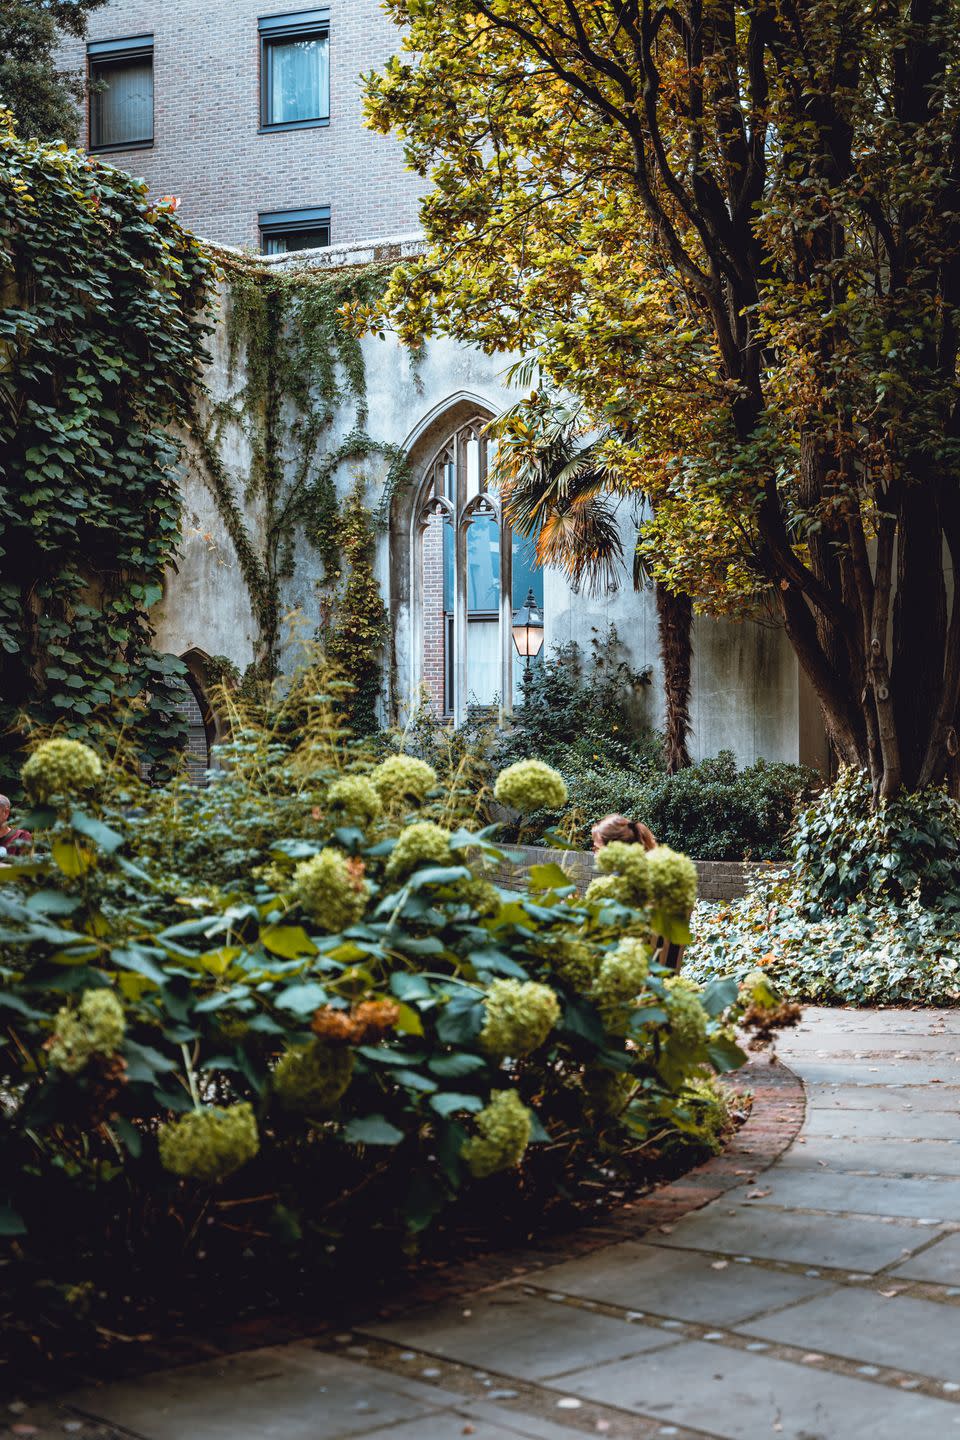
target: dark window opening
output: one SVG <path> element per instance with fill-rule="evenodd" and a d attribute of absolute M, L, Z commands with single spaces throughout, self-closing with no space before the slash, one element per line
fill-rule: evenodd
<path fill-rule="evenodd" d="M 140 36 L 122 40 L 91 43 L 88 47 L 88 61 L 90 88 L 89 117 L 89 145 L 91 150 L 115 150 L 151 146 L 154 138 L 153 36 Z"/>
<path fill-rule="evenodd" d="M 260 213 L 259 220 L 262 252 L 268 255 L 283 254 L 328 246 L 330 242 L 330 212 L 328 207 L 317 207 L 312 209 L 278 212 Z"/>
<path fill-rule="evenodd" d="M 329 28 L 327 10 L 311 10 L 285 15 L 260 18 L 258 24 L 261 48 L 261 129 L 282 130 L 326 124 L 329 119 Z"/>

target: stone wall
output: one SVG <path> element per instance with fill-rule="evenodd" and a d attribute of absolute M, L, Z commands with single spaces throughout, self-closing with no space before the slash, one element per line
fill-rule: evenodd
<path fill-rule="evenodd" d="M 415 357 L 390 335 L 363 339 L 371 438 L 402 449 L 409 459 L 410 484 L 395 496 L 377 540 L 376 571 L 391 614 L 392 637 L 382 662 L 386 717 L 403 722 L 419 699 L 424 680 L 435 697 L 441 691 L 440 636 L 430 635 L 426 654 L 413 632 L 411 598 L 418 580 L 411 526 L 414 494 L 441 445 L 467 418 L 496 416 L 519 397 L 503 380 L 511 357 L 493 356 L 444 338 L 430 340 Z M 815 726 L 803 727 L 804 697 L 794 656 L 781 630 L 746 622 L 697 620 L 694 638 L 692 752 L 699 758 L 729 747 L 743 765 L 760 758 L 817 763 Z M 243 671 L 255 654 L 257 639 L 255 616 L 236 555 L 200 466 L 189 453 L 182 480 L 186 519 L 180 555 L 155 614 L 160 648 L 178 654 L 225 655 Z M 650 668 L 652 681 L 638 692 L 638 718 L 655 727 L 662 719 L 662 677 L 653 593 L 634 590 L 627 570 L 600 600 L 574 591 L 558 571 L 545 574 L 545 651 L 574 640 L 585 650 L 614 624 L 635 669 Z M 300 613 L 307 634 L 317 627 L 325 597 L 318 587 L 319 560 L 304 536 L 295 543 L 293 573 L 282 589 L 283 611 Z M 413 241 L 312 251 L 309 264 L 322 268 L 397 260 L 417 249 Z M 235 424 L 224 431 L 223 457 L 237 496 L 243 498 L 250 465 L 250 438 Z M 388 461 L 376 458 L 343 466 L 335 478 L 339 495 L 346 495 L 359 470 L 366 477 L 368 504 L 379 509 Z M 225 399 L 241 382 L 228 374 L 223 314 L 211 339 L 207 381 L 214 399 Z M 332 449 L 354 428 L 356 411 L 351 401 L 335 417 L 326 441 Z M 262 526 L 257 499 L 245 503 L 249 530 L 256 539 Z M 438 591 L 441 570 L 427 555 L 426 583 Z M 624 503 L 621 518 L 626 536 L 637 523 L 631 507 Z"/>
<path fill-rule="evenodd" d="M 556 863 L 569 875 L 570 881 L 582 892 L 596 873 L 594 855 L 589 852 L 551 850 L 532 846 L 504 846 L 512 860 L 493 874 L 496 882 L 506 888 L 520 889 L 523 875 L 535 864 Z M 733 900 L 745 895 L 748 878 L 753 874 L 774 868 L 769 862 L 762 862 L 694 860 L 698 875 L 698 893 L 700 899 L 710 901 Z"/>

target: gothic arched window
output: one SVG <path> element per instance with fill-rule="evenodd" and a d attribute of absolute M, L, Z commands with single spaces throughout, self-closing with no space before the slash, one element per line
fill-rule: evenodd
<path fill-rule="evenodd" d="M 530 586 L 543 606 L 543 574 L 534 566 L 534 543 L 514 536 L 502 518 L 498 497 L 487 486 L 492 447 L 484 434 L 486 420 L 476 416 L 458 429 L 435 456 L 423 480 L 413 515 L 413 575 L 419 578 L 419 647 L 422 658 L 421 678 L 434 709 L 462 724 L 470 707 L 499 708 L 501 716 L 510 712 L 519 681 L 511 632 L 512 611 L 522 603 Z"/>

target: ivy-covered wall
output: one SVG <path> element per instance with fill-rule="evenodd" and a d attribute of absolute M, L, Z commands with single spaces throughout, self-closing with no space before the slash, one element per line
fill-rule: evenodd
<path fill-rule="evenodd" d="M 175 430 L 189 412 L 202 367 L 212 266 L 199 243 L 178 226 L 167 204 L 150 198 L 141 182 L 64 146 L 19 140 L 9 116 L 0 110 L 0 753 L 0 788 L 6 788 L 19 769 L 16 755 L 30 727 L 58 727 L 79 736 L 100 719 L 131 710 L 142 755 L 156 764 L 180 737 L 179 687 L 182 665 L 153 647 L 149 615 L 180 537 L 180 507 Z"/>

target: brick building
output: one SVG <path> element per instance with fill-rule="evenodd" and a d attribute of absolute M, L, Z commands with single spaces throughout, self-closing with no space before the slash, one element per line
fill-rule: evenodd
<path fill-rule="evenodd" d="M 335 0 L 323 7 L 296 10 L 290 0 L 209 0 L 202 6 L 183 0 L 112 0 L 91 13 L 87 40 L 65 42 L 61 61 L 73 71 L 88 68 L 94 86 L 81 131 L 89 148 L 147 180 L 152 192 L 180 196 L 182 221 L 204 237 L 221 243 L 273 251 L 405 235 L 416 231 L 421 181 L 405 168 L 399 143 L 363 128 L 361 74 L 382 65 L 397 48 L 397 31 L 376 0 Z"/>

